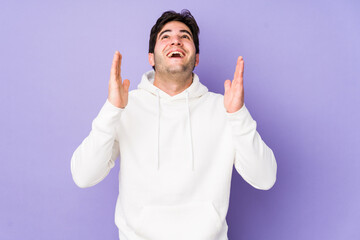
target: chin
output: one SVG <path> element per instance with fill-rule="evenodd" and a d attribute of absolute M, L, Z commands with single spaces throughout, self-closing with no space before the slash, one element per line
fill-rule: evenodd
<path fill-rule="evenodd" d="M 194 66 L 184 65 L 179 65 L 177 66 L 173 66 L 166 69 L 167 72 L 173 74 L 183 73 L 188 72 L 192 72 L 194 68 Z"/>
<path fill-rule="evenodd" d="M 182 73 L 186 71 L 187 70 L 182 67 L 177 67 L 179 68 L 170 68 L 166 70 L 168 73 L 175 74 Z"/>

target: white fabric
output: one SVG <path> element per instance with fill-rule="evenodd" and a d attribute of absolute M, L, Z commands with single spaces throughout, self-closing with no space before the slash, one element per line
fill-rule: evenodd
<path fill-rule="evenodd" d="M 144 74 L 137 90 L 130 91 L 128 103 L 125 109 L 117 108 L 107 100 L 92 124 L 92 129 L 89 135 L 74 152 L 71 162 L 71 169 L 74 181 L 80 187 L 90 187 L 104 179 L 114 165 L 116 158 L 120 155 L 119 194 L 116 207 L 115 218 L 121 240 L 226 240 L 228 227 L 225 218 L 228 211 L 230 187 L 233 166 L 242 177 L 255 188 L 266 190 L 271 188 L 276 180 L 277 165 L 273 152 L 262 140 L 256 129 L 257 124 L 252 118 L 245 105 L 236 113 L 227 113 L 224 107 L 222 95 L 213 93 L 200 83 L 198 76 L 194 73 L 193 82 L 183 93 L 171 96 L 154 86 L 154 72 L 150 71 Z"/>

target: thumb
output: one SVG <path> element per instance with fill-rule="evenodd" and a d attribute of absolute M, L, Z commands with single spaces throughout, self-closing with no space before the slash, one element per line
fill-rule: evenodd
<path fill-rule="evenodd" d="M 231 81 L 230 80 L 226 80 L 224 83 L 224 87 L 225 91 L 224 95 L 225 95 L 230 91 L 231 85 Z"/>
<path fill-rule="evenodd" d="M 130 84 L 130 81 L 127 79 L 126 78 L 123 82 L 123 85 L 126 92 L 128 92 Z"/>

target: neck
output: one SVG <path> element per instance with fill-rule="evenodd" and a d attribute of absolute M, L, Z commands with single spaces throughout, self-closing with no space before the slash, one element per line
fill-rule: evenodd
<path fill-rule="evenodd" d="M 174 74 L 162 74 L 156 71 L 155 72 L 155 77 L 154 82 L 153 84 L 160 89 L 168 94 L 168 95 L 173 96 L 178 94 L 182 92 L 186 89 L 192 84 L 193 78 L 193 74 L 192 72 L 188 73 L 186 72 Z"/>

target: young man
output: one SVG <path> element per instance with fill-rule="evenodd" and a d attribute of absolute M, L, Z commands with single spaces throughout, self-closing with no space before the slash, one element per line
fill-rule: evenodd
<path fill-rule="evenodd" d="M 71 162 L 71 169 L 74 181 L 80 187 L 90 187 L 104 179 L 114 165 L 115 159 L 120 155 L 119 194 L 116 207 L 115 218 L 121 240 L 226 240 L 228 227 L 225 219 L 228 209 L 230 187 L 233 165 L 242 177 L 255 188 L 266 190 L 272 187 L 276 179 L 277 164 L 272 151 L 262 140 L 256 129 L 256 123 L 252 118 L 244 104 L 243 76 L 244 64 L 242 57 L 238 58 L 233 81 L 225 80 L 225 95 L 211 93 L 201 84 L 197 75 L 192 72 L 199 62 L 198 26 L 190 12 L 184 10 L 181 14 L 169 11 L 164 13 L 157 21 L 151 31 L 149 47 L 149 62 L 155 69 L 144 74 L 137 90 L 128 92 L 130 82 L 126 78 L 123 82 L 120 75 L 121 56 L 119 52 L 115 53 L 111 69 L 108 98 L 97 117 L 93 120 L 91 133 L 74 152 Z"/>

